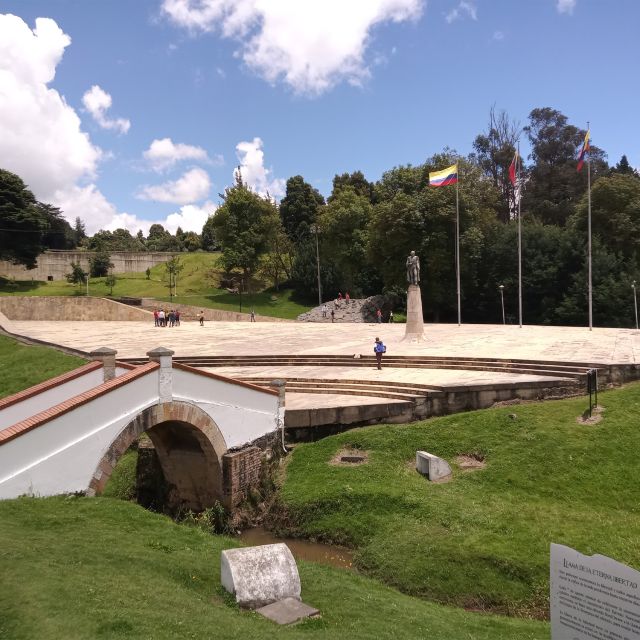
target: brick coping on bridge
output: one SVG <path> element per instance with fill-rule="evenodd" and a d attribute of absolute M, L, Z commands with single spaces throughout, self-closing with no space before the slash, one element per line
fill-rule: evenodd
<path fill-rule="evenodd" d="M 137 366 L 127 373 L 112 379 L 97 386 L 36 414 L 0 431 L 0 446 L 64 414 L 132 381 L 160 368 L 159 362 L 150 362 L 145 364 Z M 68 380 L 59 380 L 65 376 L 58 376 L 58 382 L 50 387 L 59 385 Z M 81 367 L 87 373 L 89 365 Z M 97 366 L 101 367 L 102 363 L 98 361 Z M 14 396 L 10 396 L 7 400 L 11 400 Z"/>

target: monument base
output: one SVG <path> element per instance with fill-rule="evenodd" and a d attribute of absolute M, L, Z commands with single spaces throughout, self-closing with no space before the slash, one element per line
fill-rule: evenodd
<path fill-rule="evenodd" d="M 405 335 L 402 341 L 417 342 L 421 342 L 425 340 L 424 333 L 424 327 L 420 286 L 411 284 L 408 288 L 407 297 L 407 318 L 405 331 Z"/>

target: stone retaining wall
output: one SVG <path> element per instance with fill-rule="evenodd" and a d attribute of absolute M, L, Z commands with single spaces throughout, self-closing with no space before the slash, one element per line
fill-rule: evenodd
<path fill-rule="evenodd" d="M 72 297 L 2 296 L 0 300 L 0 310 L 9 320 L 46 321 L 81 321 L 94 320 L 117 321 L 153 321 L 152 315 L 148 312 L 138 308 L 122 304 L 108 299 L 82 296 Z"/>
<path fill-rule="evenodd" d="M 89 259 L 96 253 L 91 251 L 47 251 L 38 257 L 36 268 L 29 270 L 21 265 L 17 265 L 4 261 L 0 261 L 0 276 L 18 280 L 59 281 L 65 279 L 65 275 L 71 271 L 71 262 L 79 263 L 85 271 L 89 271 Z M 110 252 L 110 259 L 114 266 L 112 270 L 114 274 L 137 272 L 143 272 L 147 269 L 168 261 L 175 254 L 167 252 L 116 252 Z"/>

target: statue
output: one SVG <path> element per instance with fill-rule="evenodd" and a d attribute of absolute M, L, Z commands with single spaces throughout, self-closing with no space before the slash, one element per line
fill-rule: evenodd
<path fill-rule="evenodd" d="M 411 251 L 406 261 L 407 275 L 407 280 L 410 285 L 418 285 L 420 281 L 420 261 L 418 256 L 416 256 L 415 251 Z"/>

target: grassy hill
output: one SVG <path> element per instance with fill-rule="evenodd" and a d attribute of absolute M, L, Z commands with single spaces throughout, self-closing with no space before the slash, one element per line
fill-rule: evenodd
<path fill-rule="evenodd" d="M 579 424 L 576 419 L 586 407 L 584 398 L 477 411 L 400 426 L 366 427 L 295 448 L 280 495 L 285 513 L 280 519 L 290 533 L 347 544 L 357 549 L 356 565 L 366 573 L 411 594 L 457 605 L 523 615 L 545 616 L 548 604 L 549 544 L 553 542 L 569 545 L 586 554 L 601 553 L 640 570 L 640 509 L 637 502 L 640 489 L 640 433 L 637 416 L 640 409 L 640 383 L 600 394 L 599 401 L 606 409 L 599 425 Z M 425 450 L 449 460 L 454 468 L 453 480 L 444 484 L 432 484 L 415 472 L 415 450 Z M 333 466 L 329 461 L 344 447 L 369 451 L 369 463 L 357 467 Z M 454 463 L 460 453 L 484 459 L 485 468 L 467 472 Z"/>
<path fill-rule="evenodd" d="M 180 258 L 184 267 L 178 277 L 177 286 L 178 297 L 170 298 L 165 266 L 161 264 L 152 268 L 149 280 L 145 273 L 132 273 L 118 274 L 116 283 L 113 289 L 113 297 L 146 297 L 209 308 L 238 311 L 240 304 L 240 296 L 219 287 L 218 271 L 216 265 L 217 253 L 182 253 Z M 292 300 L 292 289 L 284 289 L 276 291 L 270 289 L 264 290 L 262 283 L 257 282 L 253 285 L 257 292 L 250 295 L 245 293 L 242 297 L 243 312 L 248 312 L 252 306 L 257 314 L 292 319 L 308 310 L 309 306 Z M 46 282 L 42 281 L 10 281 L 0 277 L 0 295 L 68 296 L 86 294 L 86 285 L 73 285 L 63 281 Z M 91 278 L 89 282 L 89 295 L 104 297 L 109 295 L 110 289 L 105 283 L 105 278 Z"/>
<path fill-rule="evenodd" d="M 252 612 L 241 611 L 220 587 L 220 550 L 237 545 L 236 541 L 182 525 L 127 502 L 105 498 L 59 498 L 0 501 L 0 637 L 13 640 L 106 639 L 242 638 L 269 639 L 274 637 L 336 640 L 437 638 L 443 640 L 477 639 L 528 640 L 548 638 L 548 625 L 539 622 L 475 614 L 412 598 L 355 573 L 308 563 L 299 563 L 303 599 L 321 610 L 323 617 L 283 629 Z"/>

